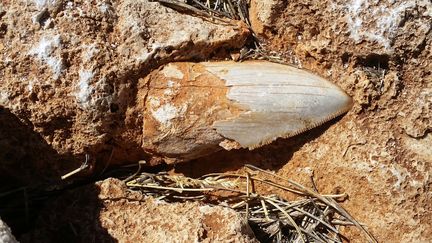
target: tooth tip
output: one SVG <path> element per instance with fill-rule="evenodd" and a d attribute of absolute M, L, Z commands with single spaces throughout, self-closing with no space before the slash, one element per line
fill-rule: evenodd
<path fill-rule="evenodd" d="M 207 69 L 225 81 L 230 88 L 227 97 L 243 107 L 248 107 L 249 111 L 241 114 L 237 117 L 228 120 L 215 122 L 214 126 L 220 135 L 238 142 L 242 147 L 253 149 L 272 142 L 278 138 L 286 138 L 294 136 L 320 125 L 348 111 L 353 105 L 352 99 L 338 86 L 322 78 L 307 71 L 298 69 L 285 65 L 256 61 L 254 62 L 208 64 Z"/>

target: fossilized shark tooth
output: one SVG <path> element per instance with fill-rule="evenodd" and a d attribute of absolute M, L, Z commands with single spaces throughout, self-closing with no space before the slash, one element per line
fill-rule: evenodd
<path fill-rule="evenodd" d="M 141 96 L 146 98 L 144 102 L 144 118 L 142 145 L 146 151 L 174 161 L 189 160 L 214 152 L 220 149 L 245 148 L 253 149 L 272 142 L 278 138 L 288 138 L 315 127 L 348 111 L 352 105 L 352 99 L 336 85 L 310 72 L 285 65 L 262 61 L 228 62 L 178 63 L 170 63 L 153 72 L 140 82 L 145 91 Z"/>

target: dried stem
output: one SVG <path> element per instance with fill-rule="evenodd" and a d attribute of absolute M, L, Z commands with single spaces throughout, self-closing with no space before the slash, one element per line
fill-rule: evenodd
<path fill-rule="evenodd" d="M 138 171 L 126 179 L 126 185 L 134 190 L 140 190 L 161 200 L 182 201 L 204 201 L 209 202 L 209 195 L 213 195 L 213 204 L 217 200 L 217 204 L 228 206 L 237 212 L 244 213 L 247 220 L 266 234 L 269 241 L 277 242 L 284 241 L 304 241 L 312 240 L 318 242 L 341 242 L 342 235 L 338 229 L 339 225 L 354 226 L 364 232 L 370 242 L 376 242 L 371 234 L 364 229 L 363 225 L 354 220 L 333 198 L 345 198 L 347 194 L 329 195 L 319 194 L 316 188 L 312 189 L 307 188 L 296 182 L 251 165 L 247 165 L 244 167 L 251 170 L 242 175 L 233 173 L 229 174 L 215 173 L 205 175 L 197 179 L 190 178 L 180 175 L 169 175 L 165 173 L 152 174 L 140 172 L 141 168 L 139 163 Z M 288 201 L 276 195 L 264 195 L 256 191 L 254 186 L 256 181 L 276 189 L 291 193 L 302 198 L 295 201 Z M 281 185 L 281 181 L 288 182 L 289 186 Z"/>
<path fill-rule="evenodd" d="M 88 161 L 89 163 L 89 156 L 87 153 L 85 156 L 85 162 L 78 168 L 62 176 L 61 177 L 62 180 L 64 180 L 70 177 L 71 176 L 76 174 L 88 168 L 89 166 Z"/>

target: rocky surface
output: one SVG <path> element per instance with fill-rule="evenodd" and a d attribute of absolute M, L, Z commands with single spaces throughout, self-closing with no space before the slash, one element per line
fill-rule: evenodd
<path fill-rule="evenodd" d="M 344 1 L 316 0 L 310 1 L 252 0 L 250 11 L 252 27 L 265 44 L 264 49 L 275 52 L 285 61 L 314 72 L 338 84 L 354 99 L 354 109 L 337 122 L 289 140 L 280 140 L 266 147 L 252 151 L 221 152 L 212 156 L 177 168 L 197 177 L 206 172 L 237 170 L 245 163 L 253 163 L 264 168 L 277 169 L 278 174 L 309 184 L 312 171 L 319 191 L 325 193 L 346 192 L 350 197 L 344 205 L 353 216 L 366 225 L 379 240 L 385 242 L 431 242 L 432 203 L 431 186 L 432 106 L 432 41 L 431 32 L 432 4 L 428 0 L 388 1 L 354 0 Z M 77 167 L 86 154 L 90 154 L 93 166 L 135 161 L 145 156 L 141 147 L 142 117 L 135 111 L 144 97 L 139 94 L 139 80 L 145 78 L 150 71 L 168 62 L 182 60 L 195 61 L 229 56 L 228 51 L 243 47 L 249 33 L 243 24 L 235 22 L 217 22 L 183 14 L 149 1 L 58 1 L 4 1 L 0 4 L 0 179 L 5 180 L 4 175 L 26 179 L 55 178 Z M 151 199 L 140 202 L 127 199 L 97 200 L 101 187 L 94 187 L 47 212 L 29 239 L 76 237 L 76 232 L 83 232 L 89 237 L 107 237 L 108 241 L 126 235 L 124 226 L 138 225 L 135 213 L 147 208 L 162 214 Z M 163 203 L 164 210 L 171 210 L 170 218 L 187 211 L 182 205 L 178 211 Z M 354 241 L 364 241 L 358 233 L 344 228 L 344 233 Z M 197 204 L 194 209 L 201 224 L 205 219 Z M 205 227 L 193 232 L 197 238 L 204 237 Z M 62 220 L 63 214 L 78 217 L 71 221 Z M 137 227 L 134 236 L 146 231 Z M 71 201 L 80 206 L 75 209 Z M 94 220 L 83 222 L 82 218 Z M 64 214 L 65 207 L 71 210 Z"/>
<path fill-rule="evenodd" d="M 231 209 L 218 206 L 211 206 L 198 203 L 166 203 L 150 197 L 145 197 L 141 193 L 128 191 L 124 183 L 116 179 L 106 179 L 106 180 L 69 192 L 47 207 L 40 217 L 33 232 L 24 236 L 21 242 L 57 242 L 58 240 L 76 242 L 257 242 L 252 231 L 242 216 Z"/>
<path fill-rule="evenodd" d="M 8 225 L 3 222 L 0 217 L 0 242 L 5 243 L 15 243 L 17 242 L 15 238 L 12 234 L 11 230 L 8 226 Z"/>
<path fill-rule="evenodd" d="M 431 240 L 432 218 L 431 209 L 432 195 L 430 191 L 432 154 L 428 148 L 432 148 L 432 72 L 432 38 L 431 34 L 432 12 L 432 3 L 428 1 L 370 1 L 366 0 L 338 1 L 317 0 L 313 1 L 292 1 L 254 0 L 250 12 L 253 28 L 266 43 L 267 49 L 280 53 L 283 58 L 296 65 L 311 70 L 337 83 L 353 97 L 355 103 L 352 111 L 318 137 L 313 137 L 294 151 L 287 164 L 280 169 L 279 174 L 299 179 L 307 177 L 304 171 L 314 171 L 319 189 L 324 191 L 341 190 L 349 193 L 350 199 L 346 206 L 359 220 L 367 224 L 380 241 L 425 242 Z"/>
<path fill-rule="evenodd" d="M 77 167 L 84 159 L 84 154 L 89 154 L 92 161 L 104 161 L 113 164 L 117 162 L 136 161 L 143 158 L 144 153 L 137 135 L 141 134 L 142 124 L 141 114 L 133 113 L 130 108 L 136 106 L 145 97 L 137 97 L 137 80 L 144 76 L 154 68 L 168 62 L 182 60 L 204 60 L 217 55 L 222 51 L 242 47 L 249 33 L 247 28 L 239 22 L 221 21 L 191 16 L 146 0 L 136 1 L 57 1 L 3 1 L 0 6 L 0 88 L 0 105 L 9 111 L 4 119 L 17 119 L 18 124 L 27 130 L 33 131 L 41 136 L 32 144 L 36 151 L 48 145 L 54 151 L 47 151 L 44 159 L 39 160 L 31 156 L 26 157 L 31 161 L 24 162 L 18 159 L 15 163 L 25 163 L 45 168 L 37 172 L 54 171 L 59 175 Z M 1 148 L 5 153 L 20 150 L 10 146 Z M 23 152 L 15 156 L 21 158 L 32 153 L 21 147 Z"/>

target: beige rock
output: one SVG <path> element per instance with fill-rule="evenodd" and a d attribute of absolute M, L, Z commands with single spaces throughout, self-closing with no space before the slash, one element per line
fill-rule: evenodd
<path fill-rule="evenodd" d="M 272 0 L 252 0 L 250 4 L 249 14 L 250 18 L 251 26 L 254 32 L 260 35 L 264 34 L 264 29 L 271 26 L 276 16 L 278 16 L 277 12 L 284 9 L 286 6 L 286 1 Z"/>
<path fill-rule="evenodd" d="M 114 1 L 78 2 L 59 0 L 55 1 L 14 1 L 7 3 L 2 3 L 0 25 L 0 41 L 2 48 L 0 55 L 0 105 L 7 109 L 30 129 L 41 135 L 41 143 L 48 144 L 59 158 L 51 160 L 48 153 L 45 162 L 39 166 L 55 173 L 59 175 L 77 167 L 86 154 L 91 155 L 91 161 L 108 161 L 112 164 L 122 161 L 136 161 L 143 158 L 143 152 L 136 134 L 141 133 L 139 124 L 134 124 L 142 114 L 127 114 L 128 108 L 135 106 L 138 79 L 145 76 L 151 69 L 171 61 L 194 59 L 205 59 L 213 55 L 218 55 L 220 48 L 240 48 L 249 34 L 247 28 L 238 22 L 224 22 L 187 15 L 146 0 L 138 1 Z M 105 167 L 104 163 L 95 166 Z M 64 161 L 71 158 L 71 162 Z"/>
<path fill-rule="evenodd" d="M 128 191 L 124 183 L 116 179 L 108 179 L 91 186 L 79 189 L 62 197 L 49 208 L 40 218 L 34 231 L 24 237 L 24 242 L 28 239 L 45 242 L 59 238 L 73 241 L 86 242 L 90 240 L 98 242 L 104 241 L 133 242 L 256 242 L 254 235 L 244 218 L 233 210 L 219 206 L 210 206 L 194 202 L 180 203 L 168 203 L 151 198 L 145 197 L 141 193 Z"/>
<path fill-rule="evenodd" d="M 317 0 L 311 1 L 274 1 L 254 0 L 251 4 L 266 7 L 258 13 L 252 13 L 251 19 L 259 22 L 264 28 L 260 31 L 259 26 L 254 30 L 262 35 L 268 50 L 278 53 L 287 61 L 315 72 L 334 81 L 354 98 L 353 112 L 348 113 L 341 121 L 295 151 L 287 164 L 278 173 L 291 178 L 303 177 L 298 171 L 303 168 L 313 169 L 320 191 L 342 190 L 351 195 L 346 207 L 360 221 L 367 224 L 380 241 L 431 242 L 432 229 L 431 196 L 428 188 L 431 183 L 432 161 L 429 153 L 425 151 L 425 147 L 432 147 L 430 132 L 432 128 L 431 109 L 432 60 L 431 15 L 432 5 L 431 1 L 370 1 L 366 0 L 338 1 Z M 274 8 L 278 5 L 285 4 L 283 9 Z"/>
<path fill-rule="evenodd" d="M 319 129 L 296 138 L 297 142 L 279 141 L 275 147 L 266 147 L 242 157 L 243 153 L 219 153 L 213 156 L 213 164 L 202 164 L 203 160 L 191 165 L 191 173 L 201 173 L 206 170 L 234 169 L 252 161 L 259 165 L 277 169 L 277 174 L 308 184 L 311 178 L 302 171 L 313 171 L 318 191 L 326 193 L 344 191 L 351 197 L 344 206 L 353 216 L 366 225 L 381 242 L 431 242 L 432 200 L 430 192 L 431 174 L 430 148 L 431 114 L 430 86 L 432 78 L 431 29 L 431 2 L 426 0 L 390 1 L 353 0 L 347 1 L 315 0 L 311 1 L 264 1 L 252 0 L 251 19 L 255 31 L 263 37 L 268 50 L 280 53 L 283 59 L 334 81 L 354 99 L 353 111 L 327 130 Z M 117 2 L 97 1 L 91 3 L 56 1 L 40 1 L 42 5 L 20 1 L 0 2 L 0 103 L 8 112 L 0 118 L 0 122 L 6 121 L 9 126 L 0 126 L 6 139 L 16 123 L 20 131 L 33 131 L 30 141 L 26 140 L 25 132 L 17 132 L 17 137 L 0 141 L 27 163 L 26 150 L 36 144 L 34 154 L 44 154 L 43 148 L 55 148 L 53 155 L 99 154 L 99 159 L 107 161 L 112 151 L 112 162 L 140 159 L 142 143 L 135 128 L 141 126 L 142 120 L 134 101 L 145 98 L 138 95 L 138 80 L 145 77 L 151 69 L 174 60 L 185 60 L 191 58 L 205 59 L 221 48 L 236 48 L 243 45 L 247 32 L 244 28 L 233 25 L 209 23 L 199 18 L 179 14 L 156 3 L 124 1 Z M 89 202 L 77 195 L 56 210 L 63 213 L 66 208 L 73 207 L 71 200 L 82 206 L 65 216 L 89 216 L 93 221 L 75 220 L 60 224 L 72 236 L 75 228 L 86 230 L 93 236 L 112 236 L 100 226 L 98 211 L 93 210 L 98 201 Z M 75 168 L 76 164 L 70 164 L 58 159 L 44 161 L 38 164 L 46 169 L 33 170 L 26 166 L 16 166 L 24 173 L 48 173 L 47 166 L 63 172 L 52 164 Z M 164 48 L 160 44 L 183 35 L 175 26 L 182 26 L 193 33 L 188 40 L 179 37 L 177 42 Z M 342 228 L 344 234 L 353 241 L 365 241 L 355 232 Z M 95 188 L 89 195 L 97 198 L 99 188 Z M 1 151 L 3 158 L 10 155 Z M 132 204 L 122 201 L 128 208 Z M 65 239 L 63 233 L 57 241 Z M 225 147 L 236 147 L 228 143 Z"/>

